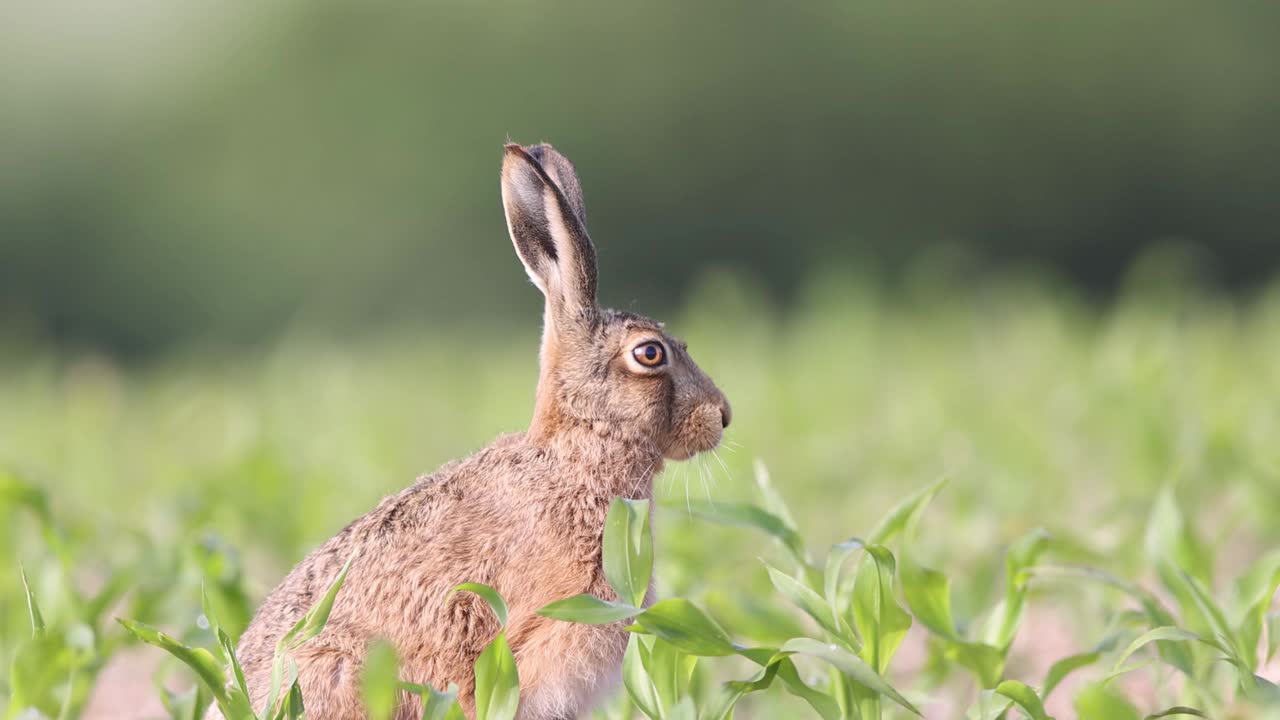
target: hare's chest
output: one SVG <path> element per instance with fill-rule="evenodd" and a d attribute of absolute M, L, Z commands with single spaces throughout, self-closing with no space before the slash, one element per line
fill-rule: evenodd
<path fill-rule="evenodd" d="M 570 630 L 550 630 L 544 637 L 546 643 L 535 641 L 517 653 L 517 664 L 523 690 L 519 717 L 523 720 L 557 720 L 584 716 L 620 684 L 622 662 L 628 635 L 618 626 L 598 626 L 578 625 Z"/>

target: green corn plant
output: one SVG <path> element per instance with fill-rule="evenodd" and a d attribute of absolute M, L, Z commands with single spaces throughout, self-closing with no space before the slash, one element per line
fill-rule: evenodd
<path fill-rule="evenodd" d="M 19 645 L 14 655 L 9 674 L 10 697 L 6 717 L 11 718 L 37 713 L 50 718 L 72 718 L 88 689 L 81 675 L 94 658 L 93 637 L 82 625 L 72 628 L 51 628 L 46 624 L 38 602 L 28 580 L 26 572 L 22 569 L 21 576 L 31 628 L 31 636 Z"/>
<path fill-rule="evenodd" d="M 256 713 L 251 705 L 249 691 L 230 636 L 220 626 L 208 594 L 204 593 L 204 613 L 218 642 L 221 658 L 204 648 L 191 647 L 147 624 L 121 618 L 120 624 L 142 641 L 165 650 L 193 671 L 213 702 L 228 720 L 294 720 L 304 717 L 305 709 L 300 687 L 297 681 L 297 667 L 288 656 L 322 631 L 352 564 L 358 555 L 358 549 L 348 559 L 320 599 L 278 642 L 274 655 L 269 693 L 263 708 Z M 228 668 L 233 682 L 228 682 Z"/>
<path fill-rule="evenodd" d="M 769 495 L 770 510 L 748 505 L 733 506 L 730 511 L 699 507 L 699 516 L 722 524 L 755 527 L 780 541 L 797 568 L 793 576 L 765 563 L 774 588 L 815 623 L 827 643 L 820 652 L 813 640 L 796 639 L 783 645 L 781 650 L 803 648 L 837 666 L 825 697 L 835 703 L 812 705 L 823 718 L 882 718 L 882 700 L 889 697 L 900 707 L 914 711 L 914 706 L 881 679 L 907 631 L 917 621 L 930 632 L 943 660 L 969 670 L 979 684 L 979 698 L 966 717 L 998 719 L 1015 710 L 1034 720 L 1048 720 L 1043 700 L 1070 673 L 1099 662 L 1117 643 L 1112 636 L 1093 651 L 1065 658 L 1051 668 L 1041 691 L 1017 680 L 1004 677 L 1005 664 L 1024 612 L 1030 584 L 1040 571 L 1039 560 L 1055 546 L 1051 535 L 1037 528 L 1013 542 L 1005 554 L 1005 593 L 989 612 L 979 640 L 962 635 L 951 611 L 951 583 L 945 574 L 916 562 L 913 550 L 923 512 L 946 482 L 940 481 L 918 491 L 894 507 L 864 541 L 855 537 L 831 548 L 817 585 L 805 550 L 797 546 L 786 521 L 787 511 L 776 491 Z M 1149 592 L 1115 581 L 1142 601 L 1146 619 L 1166 626 L 1150 637 L 1138 638 L 1114 668 L 1108 680 L 1137 668 L 1119 665 L 1130 655 L 1148 644 L 1178 648 L 1168 654 L 1175 665 L 1187 651 L 1181 645 L 1194 641 L 1227 651 L 1231 644 L 1209 640 L 1172 626 L 1173 617 Z M 1273 576 L 1261 571 L 1241 582 L 1251 599 L 1240 623 L 1259 635 L 1267 612 L 1259 607 L 1275 590 L 1269 583 Z M 1077 707 L 1093 708 L 1115 694 L 1102 685 L 1078 699 Z M 1209 618 L 1221 618 L 1208 595 L 1190 584 L 1187 595 L 1198 600 Z M 1196 708 L 1177 706 L 1159 713 L 1200 713 Z M 901 543 L 901 561 L 885 543 L 896 538 Z M 854 573 L 846 574 L 843 569 L 859 553 Z M 1227 653 L 1225 658 L 1232 663 L 1240 657 Z M 862 663 L 851 667 L 849 656 Z M 744 695 L 750 685 L 738 684 Z M 897 601 L 899 592 L 906 603 L 905 607 Z"/>
<path fill-rule="evenodd" d="M 508 607 L 501 595 L 491 586 L 473 582 L 457 585 L 450 593 L 466 592 L 475 594 L 485 601 L 499 623 L 500 631 L 484 648 L 474 664 L 475 720 L 513 720 L 518 710 L 520 694 L 519 679 L 514 657 L 506 638 Z M 443 693 L 428 685 L 401 680 L 394 648 L 383 639 L 371 646 L 362 671 L 362 694 L 369 720 L 391 720 L 403 695 L 417 695 L 421 702 L 423 720 L 464 720 L 464 714 L 458 700 L 458 688 L 451 684 Z"/>
<path fill-rule="evenodd" d="M 722 524 L 760 529 L 781 545 L 783 563 L 763 561 L 763 572 L 779 597 L 808 623 L 802 632 L 765 646 L 741 644 L 723 624 L 688 598 L 670 597 L 644 607 L 654 567 L 649 502 L 618 499 L 611 505 L 604 529 L 603 572 L 617 599 L 579 595 L 548 604 L 538 614 L 558 620 L 593 624 L 630 623 L 622 675 L 624 699 L 602 713 L 608 718 L 727 720 L 750 695 L 778 690 L 793 695 L 823 720 L 867 720 L 925 714 L 918 705 L 926 694 L 901 692 L 887 679 L 908 631 L 918 623 L 929 633 L 938 662 L 968 671 L 975 680 L 976 700 L 964 713 L 971 720 L 1050 719 L 1047 702 L 1073 673 L 1092 673 L 1069 701 L 1076 716 L 1109 718 L 1222 717 L 1243 703 L 1270 707 L 1280 700 L 1275 686 L 1258 674 L 1278 643 L 1271 602 L 1280 584 L 1280 551 L 1266 554 L 1230 583 L 1231 593 L 1220 597 L 1202 574 L 1209 563 L 1186 549 L 1201 545 L 1170 494 L 1158 496 L 1146 534 L 1147 551 L 1169 604 L 1152 592 L 1094 567 L 1043 563 L 1044 557 L 1058 558 L 1056 537 L 1036 529 L 1011 542 L 1003 557 L 1003 592 L 970 636 L 954 618 L 949 577 L 915 559 L 925 511 L 945 483 L 930 484 L 897 505 L 868 534 L 833 545 L 819 566 L 806 547 L 783 500 L 758 467 L 762 504 L 698 506 L 695 515 Z M 354 555 L 320 600 L 277 644 L 268 700 L 254 710 L 233 646 L 243 604 L 232 557 L 206 548 L 195 551 L 195 567 L 214 578 L 202 595 L 202 608 L 216 642 L 211 649 L 190 646 L 143 623 L 120 620 L 131 636 L 162 648 L 194 672 L 199 682 L 186 694 L 163 690 L 162 700 L 171 719 L 196 720 L 212 703 L 233 720 L 283 720 L 304 717 L 305 702 L 290 655 L 323 629 Z M 1036 686 L 1006 673 L 1007 656 L 1020 627 L 1031 584 L 1059 577 L 1084 578 L 1119 592 L 1133 606 L 1116 613 L 1104 638 L 1089 650 L 1059 659 Z M 33 711 L 61 720 L 75 718 L 86 696 L 101 652 L 81 626 L 49 623 L 25 572 L 21 573 L 31 637 L 16 648 L 7 687 L 8 718 Z M 519 710 L 519 677 L 506 636 L 508 608 L 503 598 L 490 586 L 467 582 L 451 591 L 475 593 L 487 603 L 501 630 L 475 661 L 476 717 L 480 720 L 512 720 Z M 361 683 L 371 720 L 388 719 L 407 695 L 419 696 L 426 720 L 461 720 L 456 686 L 442 691 L 401 680 L 392 646 L 377 642 L 365 661 Z M 1185 676 L 1182 692 L 1163 708 L 1142 709 L 1114 682 L 1129 673 L 1163 669 Z M 731 680 L 744 661 L 755 670 L 741 680 Z M 224 608 L 231 608 L 232 626 L 222 623 Z M 823 667 L 826 675 L 802 675 Z"/>
<path fill-rule="evenodd" d="M 124 633 L 112 631 L 105 621 L 106 610 L 120 599 L 128 587 L 131 573 L 123 568 L 112 574 L 95 593 L 81 593 L 74 581 L 74 548 L 67 532 L 55 522 L 46 492 L 19 477 L 16 473 L 0 468 L 0 508 L 28 513 L 34 517 L 45 545 L 53 555 L 55 562 L 43 566 L 41 576 L 52 581 L 53 593 L 44 597 L 56 601 L 55 611 L 47 621 L 31 579 L 23 567 L 18 570 L 32 636 L 14 644 L 12 653 L 0 653 L 8 662 L 6 717 L 16 717 L 30 711 L 37 711 L 49 717 L 67 719 L 79 717 L 99 674 L 110 658 L 128 639 Z"/>
<path fill-rule="evenodd" d="M 465 720 L 465 715 L 457 699 L 459 690 L 456 685 L 450 684 L 446 691 L 440 692 L 429 686 L 401 681 L 397 684 L 400 689 L 418 696 L 421 700 L 423 708 L 422 720 Z"/>
<path fill-rule="evenodd" d="M 454 592 L 464 591 L 473 593 L 485 600 L 498 620 L 501 629 L 497 636 L 483 649 L 474 666 L 475 682 L 476 720 L 513 720 L 518 709 L 520 691 L 518 674 L 514 657 L 506 638 L 507 606 L 500 594 L 491 587 L 478 583 L 465 583 L 455 587 Z"/>
<path fill-rule="evenodd" d="M 1125 662 L 1148 646 L 1156 648 L 1156 659 L 1186 677 L 1185 699 L 1208 709 L 1202 710 L 1182 703 L 1152 715 L 1158 717 L 1204 713 L 1223 714 L 1228 704 L 1243 702 L 1267 705 L 1280 703 L 1280 692 L 1272 682 L 1256 674 L 1260 662 L 1271 656 L 1270 634 L 1266 627 L 1268 609 L 1280 583 L 1280 552 L 1268 553 L 1235 581 L 1234 607 L 1226 608 L 1212 596 L 1207 585 L 1210 562 L 1188 521 L 1184 518 L 1171 490 L 1167 487 L 1158 494 L 1145 532 L 1145 548 L 1162 586 L 1176 604 L 1177 614 L 1149 591 L 1095 568 L 1034 568 L 1028 573 L 1042 575 L 1065 572 L 1118 590 L 1137 602 L 1140 609 L 1134 613 L 1146 630 L 1132 640 L 1100 682 L 1089 686 L 1087 693 L 1077 698 L 1077 710 L 1109 708 L 1115 717 L 1141 716 L 1106 685 L 1117 677 L 1149 666 L 1151 661 Z M 1114 637 L 1094 651 L 1065 658 L 1053 666 L 1046 681 L 1045 696 L 1070 672 L 1100 662 L 1114 641 Z M 1231 675 L 1230 688 L 1218 681 L 1225 670 Z"/>
<path fill-rule="evenodd" d="M 843 642 L 843 647 L 807 638 L 793 638 L 777 648 L 749 648 L 734 642 L 727 632 L 695 604 L 683 598 L 667 598 L 647 608 L 638 607 L 650 578 L 652 550 L 647 528 L 648 502 L 617 498 L 610 507 L 604 540 L 605 566 L 616 570 L 605 574 L 617 596 L 634 602 L 609 601 L 581 594 L 540 608 L 539 614 L 560 620 L 601 624 L 632 618 L 631 632 L 652 636 L 651 642 L 631 638 L 624 661 L 624 684 L 638 709 L 652 719 L 667 718 L 686 711 L 683 702 L 688 699 L 698 717 L 729 718 L 737 701 L 747 693 L 767 689 L 777 678 L 825 717 L 838 717 L 838 704 L 804 684 L 795 670 L 793 658 L 799 656 L 820 660 L 870 696 L 885 696 L 914 713 L 920 713 L 853 650 L 860 646 L 845 622 L 838 621 L 828 602 L 813 588 L 770 567 L 771 574 L 779 590 Z M 750 660 L 762 668 L 752 679 L 729 684 L 720 690 L 714 700 L 700 709 L 692 698 L 666 703 L 653 677 L 677 679 L 661 681 L 664 687 L 679 687 L 681 677 L 687 677 L 697 659 L 737 655 Z M 733 524 L 765 525 L 776 537 L 799 539 L 778 515 L 757 508 L 728 516 Z M 807 555 L 794 541 L 788 546 L 797 561 L 808 564 Z M 819 580 L 817 573 L 805 573 L 806 579 Z M 687 662 L 681 654 L 696 659 Z M 666 645 L 679 652 L 666 651 Z"/>
<path fill-rule="evenodd" d="M 787 682 L 788 689 L 800 693 L 823 718 L 881 718 L 881 700 L 885 697 L 913 714 L 921 713 L 882 677 L 913 621 L 896 599 L 897 561 L 891 550 L 881 543 L 899 533 L 941 487 L 940 482 L 911 497 L 892 511 L 872 533 L 872 543 L 854 538 L 832 547 L 822 570 L 818 571 L 789 519 L 791 515 L 779 493 L 774 489 L 762 464 L 756 463 L 757 483 L 769 510 L 746 504 L 735 506 L 699 505 L 694 513 L 705 519 L 725 525 L 754 527 L 778 539 L 795 568 L 793 575 L 764 563 L 772 585 L 782 596 L 812 619 L 823 634 L 822 642 L 809 638 L 794 638 L 781 645 L 779 656 L 794 654 L 820 659 L 831 667 L 828 691 L 815 701 L 814 694 L 798 688 L 799 681 Z M 846 583 L 844 569 L 856 552 L 862 555 Z"/>

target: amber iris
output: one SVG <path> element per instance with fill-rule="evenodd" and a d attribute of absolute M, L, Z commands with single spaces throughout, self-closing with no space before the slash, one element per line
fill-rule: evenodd
<path fill-rule="evenodd" d="M 664 347 L 660 343 L 651 341 L 636 346 L 632 351 L 633 355 L 637 362 L 647 367 L 656 367 L 662 365 L 666 360 L 666 352 Z"/>

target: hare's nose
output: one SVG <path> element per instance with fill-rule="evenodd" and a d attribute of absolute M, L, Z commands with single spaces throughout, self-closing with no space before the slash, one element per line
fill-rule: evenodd
<path fill-rule="evenodd" d="M 722 401 L 720 408 L 722 424 L 722 428 L 726 428 L 730 425 L 732 412 L 730 406 L 727 401 Z"/>

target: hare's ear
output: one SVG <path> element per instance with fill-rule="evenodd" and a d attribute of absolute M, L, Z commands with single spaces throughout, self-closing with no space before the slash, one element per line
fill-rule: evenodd
<path fill-rule="evenodd" d="M 585 213 L 579 181 L 570 162 L 548 144 L 525 147 L 508 143 L 505 152 L 502 173 L 502 196 L 509 232 L 515 248 L 531 279 L 545 295 L 549 317 L 561 321 L 594 316 L 596 304 L 597 265 L 595 249 L 586 231 Z"/>

